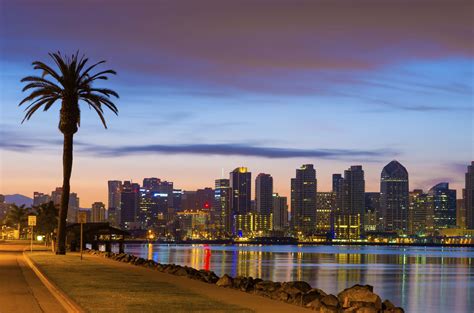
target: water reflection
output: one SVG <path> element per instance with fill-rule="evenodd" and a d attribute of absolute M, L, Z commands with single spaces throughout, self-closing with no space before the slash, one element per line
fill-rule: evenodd
<path fill-rule="evenodd" d="M 249 276 L 278 281 L 304 280 L 328 292 L 335 293 L 357 283 L 373 285 L 377 293 L 403 307 L 409 312 L 474 312 L 474 299 L 469 298 L 474 292 L 474 248 L 413 247 L 323 246 L 225 246 L 203 245 L 126 245 L 126 252 L 163 263 L 172 263 L 190 266 L 199 269 L 213 270 L 219 275 L 227 273 L 233 276 Z"/>

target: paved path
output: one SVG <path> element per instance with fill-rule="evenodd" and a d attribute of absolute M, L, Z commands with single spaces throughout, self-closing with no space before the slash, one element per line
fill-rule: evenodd
<path fill-rule="evenodd" d="M 22 253 L 27 245 L 19 243 L 15 243 L 11 244 L 3 242 L 0 245 L 0 313 L 21 312 L 66 312 L 63 308 L 50 292 L 46 288 L 25 262 Z"/>

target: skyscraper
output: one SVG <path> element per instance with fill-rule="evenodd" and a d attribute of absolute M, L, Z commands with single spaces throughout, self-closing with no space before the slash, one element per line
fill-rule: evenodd
<path fill-rule="evenodd" d="M 292 227 L 296 232 L 300 232 L 303 234 L 310 234 L 315 231 L 316 221 L 316 200 L 317 186 L 316 171 L 312 164 L 305 164 L 296 170 L 296 177 L 291 179 L 291 223 Z"/>
<path fill-rule="evenodd" d="M 433 216 L 431 206 L 431 201 L 427 194 L 426 194 L 420 189 L 416 189 L 409 193 L 409 203 L 408 230 L 409 234 L 414 235 L 422 235 L 430 233 L 433 231 Z"/>
<path fill-rule="evenodd" d="M 232 230 L 232 222 L 233 218 L 231 210 L 232 192 L 229 179 L 215 179 L 214 202 L 211 212 L 211 222 L 214 226 L 215 230 L 217 236 L 227 236 L 231 234 Z"/>
<path fill-rule="evenodd" d="M 230 174 L 230 183 L 232 190 L 232 213 L 235 215 L 244 215 L 250 212 L 251 208 L 251 174 L 246 167 L 240 167 L 233 170 Z"/>
<path fill-rule="evenodd" d="M 256 213 L 263 215 L 269 216 L 272 214 L 273 206 L 273 180 L 272 176 L 268 174 L 261 173 L 256 177 L 255 187 L 255 191 Z"/>
<path fill-rule="evenodd" d="M 122 182 L 118 180 L 109 180 L 108 183 L 108 219 L 111 225 L 117 227 L 121 224 L 121 215 L 120 208 L 121 198 L 122 186 Z"/>
<path fill-rule="evenodd" d="M 203 189 L 198 189 L 196 192 L 196 196 L 197 210 L 202 210 L 211 211 L 215 194 L 213 189 L 208 187 Z"/>
<path fill-rule="evenodd" d="M 365 204 L 366 208 L 365 217 L 365 222 L 364 220 L 366 230 L 374 231 L 381 231 L 383 228 L 383 218 L 380 213 L 380 192 L 365 192 Z M 375 217 L 375 222 L 374 220 Z"/>
<path fill-rule="evenodd" d="M 335 238 L 352 239 L 359 239 L 364 230 L 365 200 L 365 185 L 364 172 L 361 165 L 355 165 L 344 171 L 344 177 L 340 184 L 336 202 L 337 202 L 335 214 Z"/>
<path fill-rule="evenodd" d="M 106 213 L 105 204 L 102 202 L 95 202 L 92 204 L 91 213 L 91 220 L 93 223 L 104 222 L 106 219 Z"/>
<path fill-rule="evenodd" d="M 474 160 L 470 163 L 472 164 L 467 167 L 467 171 L 465 175 L 465 188 L 464 195 L 465 203 L 464 205 L 466 213 L 466 225 L 468 229 L 474 229 Z"/>
<path fill-rule="evenodd" d="M 330 235 L 333 231 L 334 215 L 333 215 L 336 204 L 336 192 L 317 192 L 317 199 L 316 222 L 316 230 L 319 234 L 324 235 Z"/>
<path fill-rule="evenodd" d="M 287 197 L 281 196 L 277 193 L 273 194 L 273 207 L 272 205 L 273 214 L 272 219 L 273 217 L 273 230 L 277 231 L 281 231 L 285 230 L 288 226 L 288 208 Z"/>
<path fill-rule="evenodd" d="M 77 213 L 79 209 L 79 199 L 76 193 L 70 193 L 69 196 L 68 208 L 67 217 L 67 222 L 70 223 L 75 223 L 76 221 Z M 55 206 L 60 207 L 61 203 L 62 188 L 61 187 L 57 187 L 51 194 L 51 200 Z"/>
<path fill-rule="evenodd" d="M 449 189 L 449 183 L 443 182 L 434 186 L 429 190 L 428 194 L 431 198 L 431 202 L 434 222 L 434 229 L 438 230 L 446 228 L 454 228 L 456 225 L 456 190 Z"/>
<path fill-rule="evenodd" d="M 337 193 L 338 189 L 339 189 L 343 178 L 341 174 L 333 174 L 332 177 L 332 192 Z"/>
<path fill-rule="evenodd" d="M 409 186 L 408 173 L 405 167 L 397 161 L 394 160 L 387 164 L 383 169 L 381 173 L 381 181 L 380 188 L 381 196 L 380 198 L 381 214 L 383 218 L 385 231 L 395 231 L 406 234 L 408 231 L 408 216 L 409 194 Z"/>
<path fill-rule="evenodd" d="M 161 182 L 162 181 L 158 178 L 153 177 L 151 178 L 144 178 L 142 188 L 147 189 L 153 191 L 157 191 Z"/>
<path fill-rule="evenodd" d="M 121 197 L 121 202 L 120 206 L 121 210 L 121 223 L 122 227 L 129 229 L 134 227 L 133 223 L 136 223 L 136 218 L 138 211 L 140 186 L 138 184 L 128 181 L 124 181 L 122 188 Z"/>

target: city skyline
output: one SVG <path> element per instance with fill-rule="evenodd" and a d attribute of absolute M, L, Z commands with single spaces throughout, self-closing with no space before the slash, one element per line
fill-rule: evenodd
<path fill-rule="evenodd" d="M 96 10 L 90 13 L 85 3 L 48 2 L 39 9 L 35 2 L 25 1 L 2 2 L 1 17 L 7 27 L 0 28 L 0 101 L 1 171 L 0 192 L 32 195 L 33 191 L 49 191 L 61 184 L 61 137 L 57 129 L 57 106 L 20 126 L 23 112 L 16 107 L 22 97 L 20 79 L 30 73 L 32 60 L 45 60 L 52 49 L 70 53 L 79 50 L 94 60 L 107 59 L 107 65 L 118 71 L 118 77 L 105 85 L 117 91 L 121 97 L 117 102 L 120 111 L 118 119 L 107 114 L 109 130 L 103 132 L 99 121 L 84 107 L 81 128 L 77 135 L 71 185 L 88 207 L 95 201 L 106 201 L 105 182 L 109 179 L 138 179 L 148 176 L 156 176 L 177 182 L 185 189 L 212 187 L 222 168 L 227 172 L 240 165 L 274 176 L 275 190 L 285 195 L 290 195 L 288 180 L 300 164 L 311 163 L 318 167 L 320 189 L 330 191 L 332 173 L 339 173 L 356 163 L 364 166 L 367 190 L 378 191 L 380 169 L 392 159 L 397 159 L 409 170 L 411 187 L 428 189 L 439 181 L 446 181 L 461 194 L 465 164 L 473 159 L 472 48 L 468 43 L 471 26 L 469 1 L 456 1 L 456 5 L 434 2 L 428 9 L 424 1 L 394 1 L 381 4 L 364 2 L 356 6 L 330 4 L 323 1 L 301 1 L 299 7 L 280 1 L 270 7 L 256 1 L 238 5 L 206 0 L 199 4 L 154 2 L 143 6 L 117 2 L 110 8 L 106 1 L 95 4 Z M 116 25 L 115 16 L 127 16 L 127 23 Z M 77 15 L 66 14 L 76 9 Z"/>

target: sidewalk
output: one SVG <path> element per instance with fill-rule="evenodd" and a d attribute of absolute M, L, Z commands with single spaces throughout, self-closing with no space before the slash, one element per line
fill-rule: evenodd
<path fill-rule="evenodd" d="M 231 289 L 224 288 L 183 277 L 179 277 L 145 268 L 122 263 L 94 256 L 85 255 L 84 261 L 80 261 L 78 254 L 69 254 L 64 257 L 58 257 L 48 253 L 33 252 L 30 257 L 53 282 L 87 311 L 96 312 L 200 312 L 224 312 L 241 313 L 245 312 L 298 313 L 309 312 L 309 310 L 296 306 Z"/>
<path fill-rule="evenodd" d="M 21 312 L 66 312 L 63 308 L 37 277 L 25 262 L 22 254 L 24 249 L 29 246 L 19 242 L 12 243 L 4 242 L 0 242 L 0 313 Z"/>

